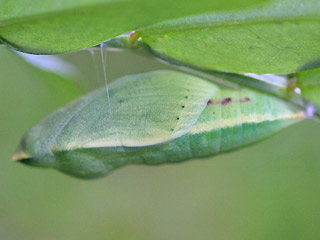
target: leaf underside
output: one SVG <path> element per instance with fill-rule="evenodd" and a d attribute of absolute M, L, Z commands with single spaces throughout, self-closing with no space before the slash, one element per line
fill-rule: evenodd
<path fill-rule="evenodd" d="M 37 54 L 54 54 L 74 51 L 93 46 L 124 33 L 134 30 L 139 27 L 147 26 L 158 22 L 201 13 L 245 7 L 267 1 L 265 0 L 246 0 L 242 1 L 230 0 L 222 2 L 217 0 L 202 0 L 201 4 L 192 0 L 177 0 L 175 1 L 163 0 L 58 0 L 54 1 L 48 0 L 0 0 L 0 36 L 5 43 L 20 51 Z"/>
<path fill-rule="evenodd" d="M 320 51 L 320 2 L 316 0 L 304 0 L 300 1 L 284 0 L 278 0 L 270 4 L 248 10 L 225 13 L 215 13 L 198 15 L 165 22 L 146 27 L 138 30 L 143 42 L 149 46 L 155 54 L 162 54 L 176 60 L 197 66 L 220 71 L 266 73 L 294 73 L 302 67 L 308 68 L 309 64 L 319 57 Z"/>

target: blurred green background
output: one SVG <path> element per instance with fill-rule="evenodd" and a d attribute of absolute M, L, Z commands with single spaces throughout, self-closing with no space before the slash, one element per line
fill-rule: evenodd
<path fill-rule="evenodd" d="M 208 239 L 230 240 L 271 239 L 292 240 L 296 239 L 311 240 L 320 238 L 320 169 L 319 144 L 320 123 L 312 120 L 308 120 L 284 130 L 275 136 L 254 146 L 206 160 L 192 161 L 183 164 L 156 166 L 130 166 L 117 170 L 107 177 L 92 181 L 79 180 L 52 170 L 37 169 L 14 163 L 10 159 L 22 136 L 26 131 L 55 109 L 81 94 L 80 89 L 55 74 L 38 70 L 2 46 L 0 50 L 0 220 L 0 240 L 99 240 L 128 239 L 132 240 L 169 239 L 181 240 Z M 136 56 L 129 52 L 108 54 L 108 73 L 111 79 L 126 74 L 168 67 L 144 56 Z M 80 57 L 64 56 L 81 65 L 82 79 L 89 78 L 93 64 L 88 51 Z M 85 88 L 97 85 L 97 79 L 88 79 Z"/>

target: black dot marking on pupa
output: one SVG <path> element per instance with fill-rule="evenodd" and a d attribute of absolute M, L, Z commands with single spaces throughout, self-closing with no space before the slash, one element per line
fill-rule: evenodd
<path fill-rule="evenodd" d="M 182 108 L 185 108 L 185 106 L 182 106 Z"/>
<path fill-rule="evenodd" d="M 188 96 L 185 96 L 185 99 L 188 99 Z"/>
<path fill-rule="evenodd" d="M 119 103 L 123 103 L 123 100 L 120 100 Z"/>
<path fill-rule="evenodd" d="M 179 116 L 178 118 L 177 116 L 177 120 L 180 120 Z"/>
<path fill-rule="evenodd" d="M 170 131 L 174 131 L 173 127 L 172 129 L 171 127 Z"/>

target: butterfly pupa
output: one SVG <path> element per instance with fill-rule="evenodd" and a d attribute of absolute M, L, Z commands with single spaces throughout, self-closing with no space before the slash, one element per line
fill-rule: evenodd
<path fill-rule="evenodd" d="M 49 116 L 29 131 L 23 138 L 13 159 L 29 165 L 56 169 L 62 172 L 81 178 L 95 178 L 103 176 L 118 168 L 128 164 L 145 164 L 150 165 L 181 162 L 192 159 L 205 158 L 224 152 L 234 150 L 261 140 L 284 128 L 305 118 L 305 113 L 301 110 L 278 98 L 258 92 L 245 89 L 221 89 L 211 82 L 187 74 L 170 71 L 155 71 L 141 74 L 126 76 L 109 85 L 109 95 L 112 116 L 108 110 L 106 94 L 104 88 L 96 90 L 72 102 Z"/>

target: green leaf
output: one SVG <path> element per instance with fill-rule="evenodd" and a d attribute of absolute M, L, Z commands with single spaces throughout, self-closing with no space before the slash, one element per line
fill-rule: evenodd
<path fill-rule="evenodd" d="M 192 0 L 179 0 L 175 1 L 163 0 L 59 0 L 53 1 L 49 0 L 0 0 L 0 36 L 5 43 L 20 51 L 39 54 L 53 54 L 73 51 L 93 46 L 136 28 L 175 18 L 217 10 L 230 9 L 248 6 L 258 2 L 255 0 L 242 0 L 244 1 L 231 0 L 223 2 L 216 0 L 204 0 L 200 3 Z M 266 0 L 259 0 L 260 3 Z"/>
<path fill-rule="evenodd" d="M 128 76 L 110 84 L 110 103 L 104 89 L 97 90 L 73 102 L 51 115 L 41 123 L 29 131 L 25 136 L 13 159 L 33 166 L 50 167 L 75 176 L 85 178 L 93 178 L 105 175 L 115 169 L 128 164 L 156 164 L 180 162 L 196 158 L 203 158 L 242 147 L 262 139 L 291 124 L 304 119 L 305 113 L 286 102 L 274 97 L 245 89 L 241 90 L 219 89 L 216 85 L 201 79 L 177 72 L 165 71 L 158 71 Z"/>
<path fill-rule="evenodd" d="M 320 0 L 278 0 L 270 4 L 243 11 L 204 14 L 165 22 L 139 29 L 138 33 L 142 38 L 142 42 L 148 45 L 156 56 L 162 55 L 185 63 L 219 71 L 266 73 L 289 73 L 296 72 L 301 66 L 306 65 L 319 57 L 320 51 Z"/>
<path fill-rule="evenodd" d="M 312 102 L 320 108 L 320 68 L 315 68 L 317 69 L 307 70 L 301 71 L 296 74 L 296 80 L 295 87 L 300 89 L 301 91 L 301 95 L 303 98 Z"/>

